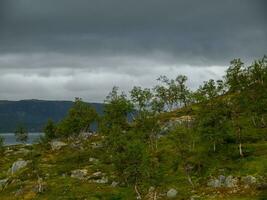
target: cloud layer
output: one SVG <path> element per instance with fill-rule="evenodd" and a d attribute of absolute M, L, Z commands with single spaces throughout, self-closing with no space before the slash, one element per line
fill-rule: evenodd
<path fill-rule="evenodd" d="M 102 101 L 113 85 L 117 85 L 128 91 L 133 85 L 152 86 L 159 75 L 164 74 L 173 77 L 180 73 L 188 75 L 190 79 L 189 86 L 194 88 L 202 81 L 209 78 L 219 78 L 232 58 L 239 57 L 248 62 L 260 57 L 267 53 L 267 16 L 266 12 L 267 4 L 265 0 L 239 0 L 233 1 L 205 0 L 201 1 L 191 0 L 171 0 L 167 1 L 155 0 L 132 1 L 128 0 L 92 0 L 88 1 L 78 0 L 1 0 L 0 5 L 0 99 L 20 99 L 31 98 L 54 99 L 72 99 L 77 95 L 89 101 Z"/>

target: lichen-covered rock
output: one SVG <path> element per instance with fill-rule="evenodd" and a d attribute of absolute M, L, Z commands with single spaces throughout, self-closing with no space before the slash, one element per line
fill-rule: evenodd
<path fill-rule="evenodd" d="M 219 179 L 212 179 L 208 181 L 207 186 L 215 188 L 221 187 L 221 183 Z"/>
<path fill-rule="evenodd" d="M 9 170 L 8 172 L 12 174 L 12 175 L 21 169 L 26 167 L 28 163 L 29 162 L 21 159 L 18 160 L 12 164 L 12 166 Z"/>
<path fill-rule="evenodd" d="M 52 150 L 58 150 L 62 148 L 62 147 L 67 145 L 67 144 L 61 141 L 54 140 L 56 141 L 53 141 L 50 143 Z"/>
<path fill-rule="evenodd" d="M 176 191 L 178 190 L 176 190 L 172 188 L 173 189 L 170 189 L 167 193 L 167 197 L 170 198 L 175 198 L 176 197 L 178 192 Z"/>
<path fill-rule="evenodd" d="M 237 178 L 234 178 L 234 177 L 230 175 L 231 176 L 227 176 L 225 180 L 225 185 L 224 183 L 225 187 L 231 188 L 236 187 L 238 182 Z"/>
<path fill-rule="evenodd" d="M 230 175 L 226 177 L 222 175 L 221 174 L 218 178 L 214 178 L 209 180 L 207 184 L 207 186 L 214 188 L 226 187 L 231 188 L 236 187 L 238 182 L 237 178 L 234 178 L 234 177 Z"/>
<path fill-rule="evenodd" d="M 76 169 L 78 170 L 73 170 L 71 173 L 71 177 L 79 179 L 81 179 L 81 180 L 86 178 L 86 177 L 88 173 L 89 172 L 85 169 Z"/>
<path fill-rule="evenodd" d="M 257 181 L 257 180 L 254 176 L 250 175 L 244 177 L 243 176 L 241 180 L 242 182 L 242 183 L 248 186 L 251 186 L 256 185 Z"/>
<path fill-rule="evenodd" d="M 97 183 L 104 184 L 108 183 L 108 178 L 106 177 L 101 177 L 103 178 L 91 180 L 91 182 Z"/>

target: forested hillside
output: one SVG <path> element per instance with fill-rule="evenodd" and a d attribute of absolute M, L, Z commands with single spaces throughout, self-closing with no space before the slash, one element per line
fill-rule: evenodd
<path fill-rule="evenodd" d="M 21 101 L 0 101 L 0 132 L 13 132 L 17 125 L 22 124 L 31 132 L 38 132 L 42 131 L 44 125 L 48 119 L 52 119 L 53 121 L 57 122 L 63 118 L 67 113 L 73 104 L 73 102 L 69 101 L 54 101 L 32 100 L 23 100 Z M 93 103 L 91 104 L 100 114 L 102 111 L 102 104 Z"/>

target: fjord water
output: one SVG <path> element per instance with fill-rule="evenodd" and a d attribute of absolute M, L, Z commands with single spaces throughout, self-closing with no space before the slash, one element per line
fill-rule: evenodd
<path fill-rule="evenodd" d="M 17 142 L 15 137 L 14 133 L 0 133 L 0 137 L 1 135 L 4 139 L 4 144 L 6 145 L 10 145 L 19 144 L 22 142 Z M 37 140 L 45 133 L 29 133 L 28 135 L 28 139 L 27 144 L 31 144 L 37 142 Z"/>

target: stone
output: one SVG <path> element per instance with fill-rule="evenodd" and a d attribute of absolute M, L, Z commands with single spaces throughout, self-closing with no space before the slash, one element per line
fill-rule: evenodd
<path fill-rule="evenodd" d="M 86 179 L 86 177 L 88 173 L 89 172 L 85 169 L 76 169 L 78 170 L 73 170 L 71 173 L 71 177 L 74 178 L 81 179 L 79 180 Z"/>
<path fill-rule="evenodd" d="M 67 144 L 61 141 L 55 141 L 57 140 L 53 141 L 50 143 L 52 150 L 58 150 L 62 148 L 62 147 L 67 145 Z"/>
<path fill-rule="evenodd" d="M 104 184 L 108 183 L 108 178 L 107 177 L 103 177 L 100 179 L 92 180 L 92 182 L 97 183 Z"/>
<path fill-rule="evenodd" d="M 219 182 L 220 180 L 221 185 L 224 185 L 226 177 L 222 175 L 221 174 L 218 178 Z"/>
<path fill-rule="evenodd" d="M 9 171 L 12 175 L 21 169 L 26 167 L 28 163 L 29 162 L 21 159 L 20 159 L 18 160 L 12 164 L 12 166 L 9 170 Z"/>
<path fill-rule="evenodd" d="M 112 187 L 117 187 L 119 183 L 120 182 L 113 181 L 111 184 Z"/>
<path fill-rule="evenodd" d="M 251 186 L 256 185 L 257 181 L 257 180 L 254 176 L 250 175 L 246 176 L 241 178 L 242 183 L 243 183 L 248 186 Z"/>
<path fill-rule="evenodd" d="M 234 177 L 230 175 L 226 177 L 225 182 L 225 187 L 232 188 L 237 186 L 237 184 L 238 180 L 236 178 L 232 178 Z"/>
<path fill-rule="evenodd" d="M 221 183 L 219 179 L 212 179 L 208 181 L 207 186 L 215 188 L 221 187 Z"/>
<path fill-rule="evenodd" d="M 173 189 L 170 189 L 167 193 L 167 197 L 170 198 L 175 198 L 176 197 L 178 192 L 176 191 L 178 190 L 176 190 L 172 188 Z"/>
<path fill-rule="evenodd" d="M 4 189 L 7 183 L 8 183 L 8 179 L 1 179 L 0 182 L 0 190 Z"/>
<path fill-rule="evenodd" d="M 98 162 L 99 160 L 95 158 L 91 157 L 89 158 L 89 162 Z"/>

